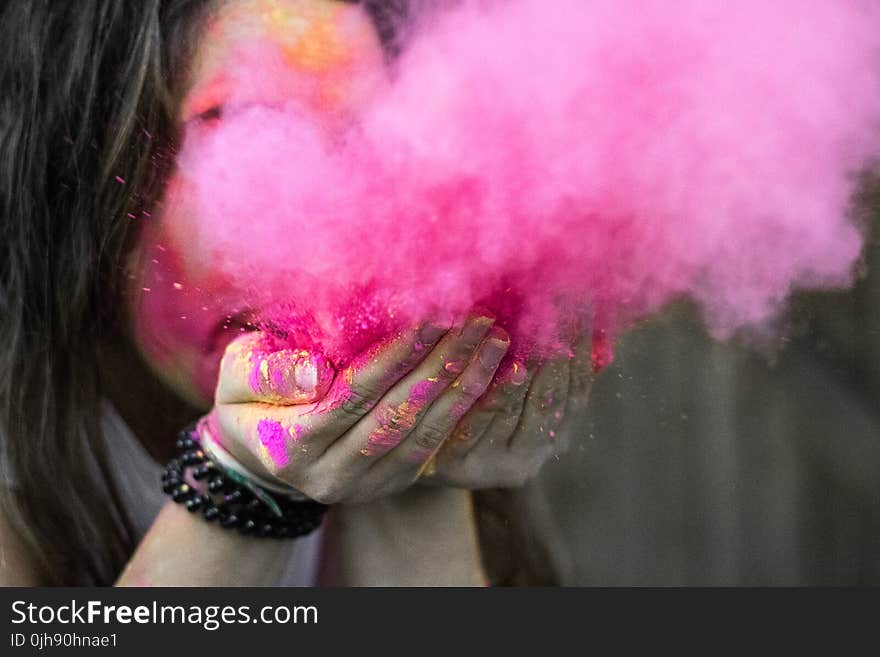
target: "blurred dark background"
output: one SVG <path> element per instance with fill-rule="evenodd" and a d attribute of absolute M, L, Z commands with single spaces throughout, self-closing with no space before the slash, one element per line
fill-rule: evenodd
<path fill-rule="evenodd" d="M 696 313 L 684 303 L 632 330 L 619 344 L 616 363 L 600 377 L 594 389 L 592 418 L 567 454 L 546 467 L 538 484 L 546 493 L 555 527 L 553 542 L 561 559 L 564 583 L 582 585 L 808 585 L 880 584 L 880 219 L 880 186 L 866 185 L 857 207 L 870 230 L 865 266 L 854 290 L 796 296 L 781 335 L 770 348 L 745 341 L 716 342 L 706 334 Z"/>

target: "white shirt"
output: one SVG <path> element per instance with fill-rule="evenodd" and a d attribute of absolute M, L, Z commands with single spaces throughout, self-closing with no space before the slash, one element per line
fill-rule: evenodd
<path fill-rule="evenodd" d="M 134 531 L 136 541 L 140 542 L 169 498 L 162 492 L 160 481 L 163 466 L 154 461 L 110 403 L 103 402 L 101 421 L 113 480 L 120 495 L 122 504 Z M 276 585 L 281 586 L 315 586 L 320 561 L 321 531 L 317 530 L 306 537 L 286 541 L 289 545 L 289 557 Z M 0 459 L 0 482 L 7 486 L 14 487 L 17 479 L 6 457 Z M 100 476 L 96 468 L 92 468 L 95 477 Z M 194 517 L 193 521 L 203 521 L 198 517 Z"/>

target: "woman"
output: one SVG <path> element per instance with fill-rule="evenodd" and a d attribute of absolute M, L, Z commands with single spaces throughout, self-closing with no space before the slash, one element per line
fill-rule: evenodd
<path fill-rule="evenodd" d="M 263 0 L 56 3 L 8 3 L 0 16 L 0 41 L 9 48 L 0 65 L 0 197 L 2 201 L 0 438 L 3 450 L 0 582 L 10 584 L 222 585 L 296 583 L 324 582 L 360 584 L 482 584 L 493 569 L 493 553 L 485 542 L 495 532 L 534 558 L 534 544 L 510 537 L 517 518 L 498 519 L 496 493 L 477 503 L 478 533 L 469 489 L 520 485 L 562 448 L 551 436 L 570 406 L 582 407 L 589 388 L 589 353 L 579 347 L 576 359 L 529 366 L 526 372 L 498 372 L 509 339 L 490 317 L 473 316 L 463 325 L 425 323 L 375 347 L 334 378 L 321 371 L 315 358 L 300 364 L 314 377 L 278 390 L 249 388 L 241 356 L 272 358 L 274 352 L 246 321 L 214 310 L 198 320 L 184 314 L 194 300 L 170 301 L 150 292 L 168 283 L 196 288 L 202 271 L 186 232 L 195 220 L 174 164 L 175 147 L 193 125 L 222 119 L 223 99 L 210 84 L 247 39 L 297 49 L 289 71 L 303 81 L 300 101 L 321 126 L 349 117 L 381 86 L 387 62 L 398 50 L 406 5 L 399 1 Z M 287 541 L 267 541 L 218 528 L 167 499 L 159 488 L 159 465 L 172 457 L 176 429 L 204 414 L 203 425 L 244 471 L 333 506 L 325 533 Z M 305 434 L 285 443 L 283 464 L 267 459 L 255 437 L 257 423 L 270 420 L 286 427 L 301 419 Z M 332 103 L 313 103 L 310 94 L 332 79 L 336 85 Z M 434 382 L 416 405 L 400 411 L 415 385 Z M 518 582 L 538 581 L 506 571 L 501 579 Z M 348 57 L 324 56 L 338 46 Z"/>

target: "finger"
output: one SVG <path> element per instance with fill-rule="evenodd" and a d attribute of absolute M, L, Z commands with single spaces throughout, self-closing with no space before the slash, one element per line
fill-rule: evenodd
<path fill-rule="evenodd" d="M 461 330 L 448 333 L 422 362 L 387 393 L 369 414 L 364 417 L 340 440 L 327 449 L 327 456 L 335 462 L 349 464 L 353 458 L 364 468 L 369 467 L 372 462 L 392 449 L 416 426 L 425 411 L 436 398 L 456 380 L 467 365 L 493 323 L 491 318 L 478 317 L 469 319 Z"/>
<path fill-rule="evenodd" d="M 554 439 L 557 446 L 557 454 L 568 449 L 572 439 L 577 436 L 583 434 L 584 422 L 589 405 L 592 387 L 596 374 L 594 363 L 593 345 L 589 335 L 579 340 L 575 345 L 574 354 L 569 367 L 569 388 L 562 420 L 555 429 L 556 435 Z"/>
<path fill-rule="evenodd" d="M 281 405 L 304 404 L 314 402 L 324 395 L 332 382 L 335 372 L 329 360 L 320 353 L 290 348 L 273 336 L 260 332 L 249 332 L 230 343 L 225 350 L 221 363 L 215 402 L 223 404 L 262 402 Z"/>
<path fill-rule="evenodd" d="M 584 411 L 588 405 L 595 376 L 593 364 L 593 347 L 591 338 L 589 334 L 576 341 L 574 352 L 574 357 L 571 363 L 567 415 L 576 415 Z"/>
<path fill-rule="evenodd" d="M 436 455 L 436 466 L 439 467 L 447 461 L 459 459 L 469 452 L 482 438 L 490 426 L 495 416 L 495 412 L 481 408 L 475 404 L 460 421 Z M 426 474 L 436 474 L 436 467 L 435 472 Z"/>
<path fill-rule="evenodd" d="M 484 453 L 492 451 L 507 450 L 514 434 L 519 428 L 523 415 L 527 397 L 535 384 L 535 380 L 540 371 L 541 367 L 537 362 L 531 362 L 525 367 L 523 384 L 510 388 L 509 398 L 495 408 L 495 415 L 490 426 L 472 451 L 479 449 Z"/>
<path fill-rule="evenodd" d="M 568 392 L 570 363 L 568 358 L 557 358 L 546 363 L 541 366 L 527 395 L 519 425 L 511 437 L 509 445 L 511 450 L 522 453 L 528 453 L 534 450 L 546 451 L 559 449 L 554 444 L 557 428 L 563 417 Z"/>
<path fill-rule="evenodd" d="M 461 418 L 468 412 L 487 389 L 510 345 L 509 335 L 500 328 L 493 328 L 459 378 L 432 403 L 413 430 L 393 449 L 373 465 L 372 469 L 381 478 L 391 478 L 396 475 L 407 480 L 415 480 L 424 466 L 433 456 L 453 431 Z"/>
<path fill-rule="evenodd" d="M 523 392 L 517 398 L 521 405 L 511 411 L 498 413 L 485 433 L 469 452 L 442 470 L 438 467 L 438 479 L 447 479 L 452 484 L 474 489 L 485 487 L 487 480 L 503 486 L 518 486 L 536 475 L 541 466 L 556 449 L 548 432 L 556 430 L 544 428 L 544 432 L 536 420 L 539 416 L 535 411 L 543 413 L 546 409 L 542 407 L 546 398 L 548 380 L 558 380 L 562 373 L 551 371 L 560 367 L 560 361 L 530 367 L 532 374 Z"/>
<path fill-rule="evenodd" d="M 498 373 L 487 391 L 461 420 L 449 439 L 445 442 L 437 456 L 437 464 L 438 472 L 444 469 L 446 464 L 462 458 L 485 438 L 490 432 L 490 428 L 499 416 L 518 419 L 531 377 L 524 363 L 514 361 Z M 506 448 L 508 433 L 500 443 Z"/>
<path fill-rule="evenodd" d="M 416 330 L 411 330 L 367 350 L 355 358 L 350 365 L 337 374 L 330 389 L 324 397 L 315 404 L 301 409 L 300 421 L 313 442 L 322 444 L 324 449 L 367 416 L 374 407 L 387 392 L 432 352 L 449 330 L 447 326 L 436 324 L 427 324 Z"/>
<path fill-rule="evenodd" d="M 537 365 L 526 366 L 520 363 L 515 367 L 509 366 L 495 378 L 500 382 L 476 404 L 466 417 L 476 415 L 484 416 L 488 414 L 491 418 L 482 434 L 471 440 L 471 444 L 451 439 L 445 443 L 435 458 L 436 465 L 431 476 L 421 475 L 427 484 L 449 485 L 471 489 L 485 487 L 487 481 L 491 482 L 502 481 L 498 473 L 509 460 L 508 442 L 518 424 L 527 393 L 537 370 Z"/>
<path fill-rule="evenodd" d="M 215 407 L 217 422 L 228 450 L 242 462 L 258 463 L 277 473 L 294 463 L 311 461 L 323 452 L 329 444 L 343 434 L 356 421 L 354 404 L 362 404 L 365 414 L 381 396 L 385 385 L 390 386 L 420 361 L 446 332 L 446 327 L 431 324 L 405 333 L 377 346 L 361 355 L 336 379 L 330 391 L 317 403 L 282 406 L 263 402 L 241 403 L 217 403 Z M 240 348 L 246 352 L 257 343 L 258 337 L 241 341 Z M 246 371 L 246 367 L 235 363 L 236 353 L 232 351 L 228 367 Z M 344 387 L 350 394 L 340 402 L 340 392 Z"/>

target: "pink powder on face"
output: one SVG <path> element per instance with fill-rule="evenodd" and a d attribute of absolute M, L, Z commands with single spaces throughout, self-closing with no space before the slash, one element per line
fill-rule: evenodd
<path fill-rule="evenodd" d="M 265 450 L 273 465 L 277 468 L 284 468 L 289 464 L 290 458 L 287 448 L 287 443 L 288 433 L 280 423 L 274 420 L 262 419 L 258 423 L 257 428 L 257 432 L 260 443 Z"/>
<path fill-rule="evenodd" d="M 836 288 L 850 284 L 863 239 L 847 212 L 855 173 L 880 152 L 880 6 L 861 0 L 809 3 L 800 1 L 600 0 L 513 0 L 502 3 L 467 3 L 420 29 L 400 62 L 389 90 L 365 108 L 347 133 L 328 135 L 297 106 L 263 105 L 232 85 L 229 111 L 210 128 L 189 131 L 179 162 L 181 180 L 199 211 L 193 244 L 259 315 L 260 324 L 343 365 L 369 343 L 426 317 L 463 315 L 475 303 L 491 310 L 512 336 L 511 358 L 569 351 L 561 335 L 582 320 L 600 316 L 605 331 L 596 341 L 594 368 L 609 364 L 614 336 L 630 322 L 685 294 L 700 304 L 711 329 L 720 337 L 774 320 L 793 288 Z M 255 44 L 246 70 L 229 76 L 234 81 L 262 74 L 253 61 L 268 56 L 265 44 Z"/>

